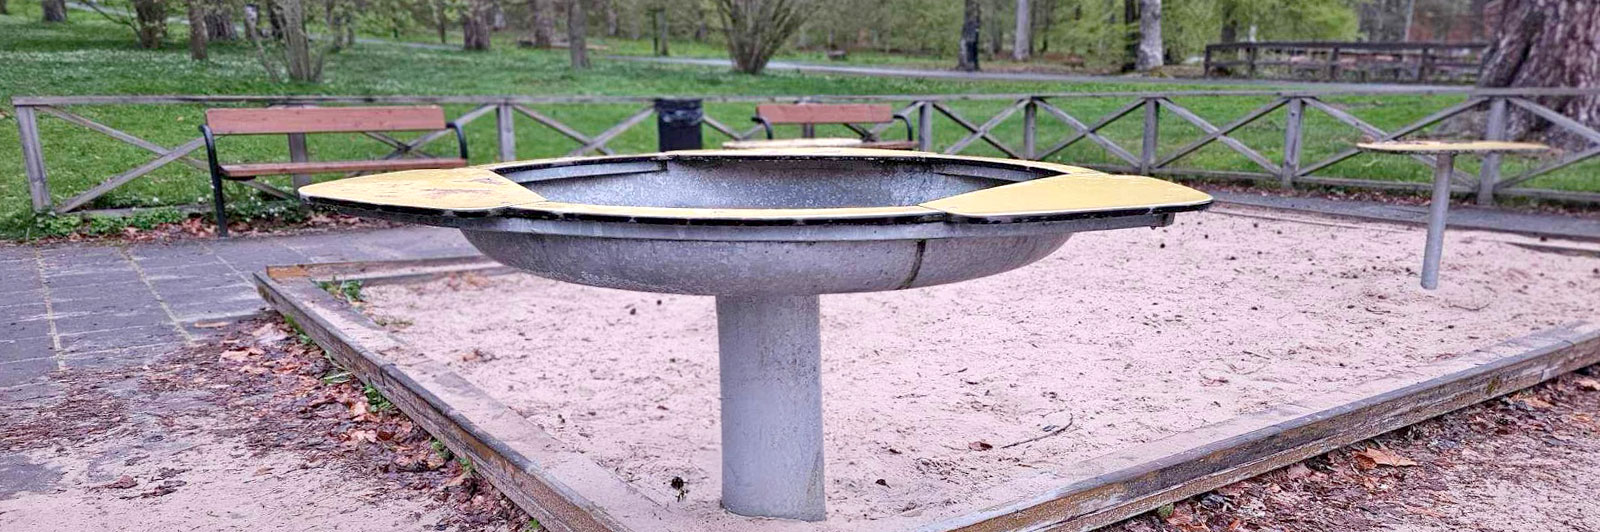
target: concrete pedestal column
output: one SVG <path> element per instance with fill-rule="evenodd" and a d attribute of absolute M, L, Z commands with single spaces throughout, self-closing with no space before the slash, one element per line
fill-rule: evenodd
<path fill-rule="evenodd" d="M 817 521 L 825 519 L 820 364 L 819 296 L 717 296 L 721 399 L 722 463 L 722 506 L 731 512 L 742 515 Z"/>

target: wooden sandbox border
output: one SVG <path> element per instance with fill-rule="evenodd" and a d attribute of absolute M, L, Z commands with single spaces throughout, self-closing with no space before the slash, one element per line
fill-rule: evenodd
<path fill-rule="evenodd" d="M 1245 415 L 1073 464 L 1045 493 L 915 528 L 922 532 L 963 531 L 1090 530 L 1359 441 L 1549 380 L 1562 374 L 1600 362 L 1600 323 L 1578 322 L 1551 328 L 1420 368 L 1351 388 Z M 314 264 L 266 268 L 254 276 L 260 294 L 277 311 L 293 320 L 347 370 L 377 389 L 453 451 L 472 459 L 478 471 L 515 503 L 550 529 L 564 531 L 694 532 L 708 526 L 677 509 L 658 504 L 580 452 L 549 435 L 442 364 L 435 362 L 384 330 L 350 304 L 329 294 L 320 283 L 327 281 L 361 281 L 367 283 L 419 282 L 462 273 L 494 274 L 509 270 L 479 256 L 442 259 Z M 796 524 L 726 516 L 733 528 L 796 530 Z"/>

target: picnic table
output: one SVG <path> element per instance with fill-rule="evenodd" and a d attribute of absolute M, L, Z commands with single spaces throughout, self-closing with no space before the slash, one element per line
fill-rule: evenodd
<path fill-rule="evenodd" d="M 1421 280 L 1421 286 L 1426 289 L 1436 289 L 1438 284 L 1438 273 L 1441 257 L 1452 176 L 1454 172 L 1454 159 L 1457 154 L 1534 153 L 1548 151 L 1550 146 L 1534 143 L 1495 141 L 1463 141 L 1412 140 L 1408 141 L 1386 141 L 1356 144 L 1359 149 L 1366 151 L 1415 155 L 1432 155 L 1435 159 L 1435 171 Z"/>

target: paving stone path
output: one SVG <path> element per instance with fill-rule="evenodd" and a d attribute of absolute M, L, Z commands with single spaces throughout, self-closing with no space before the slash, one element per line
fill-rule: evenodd
<path fill-rule="evenodd" d="M 277 237 L 184 240 L 170 243 L 64 244 L 45 246 L 0 245 L 0 391 L 46 384 L 50 373 L 59 369 L 108 365 L 135 365 L 205 335 L 207 330 L 193 325 L 258 313 L 265 308 L 249 276 L 268 265 L 359 260 L 387 260 L 465 255 L 477 252 L 453 230 L 419 227 L 337 232 Z"/>

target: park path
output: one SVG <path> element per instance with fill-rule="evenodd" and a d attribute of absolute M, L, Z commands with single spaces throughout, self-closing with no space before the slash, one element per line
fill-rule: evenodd
<path fill-rule="evenodd" d="M 1303 82 L 1256 79 L 1206 78 L 1170 78 L 1137 76 L 1068 74 L 1033 72 L 966 72 L 951 70 L 865 65 L 842 65 L 779 61 L 770 61 L 767 66 L 768 70 L 889 77 L 900 77 L 973 81 L 1019 81 L 1081 83 L 1115 83 L 1207 86 L 1257 89 L 1301 89 L 1381 91 L 1385 90 L 1402 91 L 1457 89 L 1462 86 L 1410 84 Z M 607 59 L 640 62 L 732 68 L 731 60 L 716 58 L 657 57 L 647 56 L 607 55 Z"/>
<path fill-rule="evenodd" d="M 60 244 L 41 246 L 0 246 L 0 389 L 43 384 L 53 371 L 70 368 L 136 365 L 205 335 L 208 329 L 194 327 L 195 323 L 228 320 L 260 312 L 264 307 L 249 276 L 268 265 L 320 262 L 440 257 L 476 253 L 455 231 L 425 227 L 408 227 L 395 229 L 319 233 L 288 236 L 182 240 L 168 243 Z"/>

